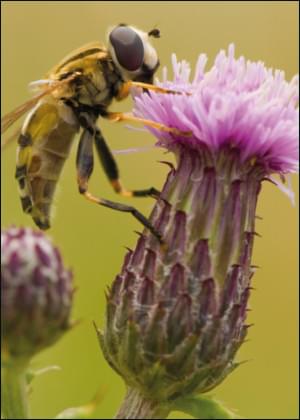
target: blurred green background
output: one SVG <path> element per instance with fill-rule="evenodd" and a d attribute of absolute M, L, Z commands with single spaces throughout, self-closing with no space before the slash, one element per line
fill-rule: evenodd
<path fill-rule="evenodd" d="M 6 113 L 29 98 L 28 82 L 42 78 L 45 73 L 71 50 L 93 40 L 104 40 L 108 26 L 122 22 L 131 23 L 147 31 L 156 25 L 161 30 L 162 38 L 154 41 L 159 53 L 161 64 L 170 67 L 170 54 L 175 51 L 178 58 L 190 61 L 193 67 L 200 52 L 206 52 L 210 58 L 209 65 L 220 48 L 226 48 L 230 42 L 236 43 L 236 53 L 253 60 L 264 60 L 267 66 L 285 70 L 288 80 L 298 71 L 298 3 L 293 1 L 279 2 L 103 2 L 99 1 L 53 2 L 3 1 L 2 6 L 2 114 Z M 56 244 L 60 246 L 67 264 L 73 268 L 77 289 L 73 317 L 81 320 L 80 325 L 66 336 L 56 345 L 35 358 L 34 366 L 38 368 L 51 364 L 61 365 L 62 371 L 48 374 L 36 380 L 31 398 L 33 417 L 51 418 L 64 408 L 86 403 L 101 386 L 107 387 L 103 401 L 95 414 L 95 418 L 112 418 L 124 395 L 125 390 L 122 381 L 108 366 L 100 351 L 92 324 L 92 320 L 103 326 L 105 307 L 104 291 L 119 271 L 125 251 L 124 246 L 133 247 L 137 238 L 133 231 L 141 228 L 132 217 L 89 204 L 78 195 L 76 183 L 75 146 L 61 179 L 53 226 L 49 233 Z M 249 360 L 213 392 L 215 396 L 247 418 L 298 418 L 298 347 L 297 210 L 275 186 L 265 183 L 259 200 L 258 213 L 264 219 L 257 222 L 257 230 L 263 237 L 256 240 L 253 262 L 261 267 L 254 277 L 255 290 L 252 294 L 249 322 L 256 324 L 250 331 L 249 340 L 239 352 L 239 360 Z M 147 152 L 117 156 L 124 182 L 129 188 L 161 187 L 168 169 L 157 163 L 163 156 L 163 151 L 154 149 Z M 2 226 L 17 225 L 33 226 L 31 219 L 22 213 L 15 180 L 15 147 L 11 145 L 2 156 Z M 128 131 L 124 126 L 101 122 L 104 134 L 113 149 L 152 145 L 155 141 L 147 132 Z M 96 166 L 91 182 L 91 191 L 106 198 L 116 199 L 101 170 Z M 152 199 L 129 200 L 145 214 L 150 213 Z M 131 102 L 129 98 L 115 109 L 130 110 Z M 292 177 L 293 187 L 297 191 L 297 177 Z M 173 413 L 171 418 L 184 418 L 180 413 Z"/>

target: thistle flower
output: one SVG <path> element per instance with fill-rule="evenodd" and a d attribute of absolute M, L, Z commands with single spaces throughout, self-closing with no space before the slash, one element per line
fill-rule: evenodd
<path fill-rule="evenodd" d="M 12 227 L 1 232 L 1 321 L 2 355 L 7 359 L 28 359 L 37 352 L 55 342 L 70 326 L 69 320 L 73 293 L 71 272 L 64 268 L 60 253 L 43 233 L 34 231 L 28 228 L 20 228 Z"/>
<path fill-rule="evenodd" d="M 255 230 L 255 211 L 261 183 L 275 173 L 283 175 L 297 170 L 298 158 L 298 113 L 296 106 L 298 99 L 298 80 L 295 76 L 290 83 L 285 81 L 283 72 L 266 68 L 262 62 L 246 62 L 244 57 L 234 58 L 234 47 L 230 45 L 227 56 L 223 50 L 217 55 L 214 65 L 208 72 L 204 71 L 206 56 L 200 54 L 193 82 L 189 82 L 190 69 L 186 62 L 179 63 L 173 58 L 174 80 L 168 81 L 166 75 L 161 86 L 182 92 L 181 95 L 166 95 L 148 92 L 135 97 L 135 114 L 184 131 L 191 130 L 191 137 L 182 137 L 151 129 L 158 140 L 157 145 L 175 153 L 177 165 L 171 168 L 161 194 L 149 219 L 163 237 L 166 245 L 163 249 L 149 232 L 143 232 L 138 241 L 135 250 L 127 253 L 121 272 L 116 278 L 108 294 L 106 326 L 101 341 L 103 352 L 110 365 L 123 377 L 129 389 L 126 400 L 117 418 L 165 418 L 162 407 L 179 398 L 196 393 L 203 393 L 215 388 L 238 364 L 234 358 L 247 333 L 246 315 L 251 286 L 250 280 L 256 270 L 251 261 Z M 148 417 L 141 417 L 144 408 Z"/>

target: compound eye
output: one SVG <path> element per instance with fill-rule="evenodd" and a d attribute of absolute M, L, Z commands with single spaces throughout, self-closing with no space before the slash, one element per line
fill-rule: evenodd
<path fill-rule="evenodd" d="M 110 32 L 109 38 L 111 43 L 114 48 L 115 54 L 120 65 L 129 71 L 134 71 L 141 67 L 143 63 L 144 57 L 144 48 L 143 43 L 139 35 L 133 30 L 129 27 L 123 26 L 118 26 Z"/>

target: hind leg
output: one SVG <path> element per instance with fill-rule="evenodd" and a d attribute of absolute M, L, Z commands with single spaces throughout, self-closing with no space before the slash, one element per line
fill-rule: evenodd
<path fill-rule="evenodd" d="M 99 157 L 101 163 L 106 175 L 112 186 L 115 192 L 123 196 L 128 197 L 144 197 L 151 196 L 157 198 L 159 197 L 159 191 L 152 187 L 146 189 L 138 190 L 130 190 L 124 187 L 121 182 L 119 175 L 119 172 L 117 164 L 100 130 L 96 127 L 95 138 L 95 142 L 97 153 Z"/>
<path fill-rule="evenodd" d="M 77 169 L 77 179 L 80 193 L 89 201 L 105 207 L 111 208 L 111 209 L 132 214 L 143 226 L 147 229 L 162 243 L 162 239 L 161 236 L 146 217 L 136 209 L 133 207 L 94 196 L 88 190 L 88 182 L 93 170 L 94 161 L 93 160 L 93 142 L 95 135 L 95 130 L 93 134 L 90 126 L 90 129 L 85 129 L 82 134 L 79 144 L 76 161 Z"/>

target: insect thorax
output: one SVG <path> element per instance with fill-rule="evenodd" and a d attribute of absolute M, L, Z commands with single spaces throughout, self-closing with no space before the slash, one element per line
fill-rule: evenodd
<path fill-rule="evenodd" d="M 110 59 L 104 59 L 102 60 L 96 60 L 90 61 L 86 67 L 84 65 L 82 69 L 78 69 L 82 74 L 72 82 L 70 91 L 68 91 L 67 98 L 80 105 L 95 108 L 106 109 L 117 95 L 123 83 L 123 81 L 120 73 L 114 64 Z"/>

